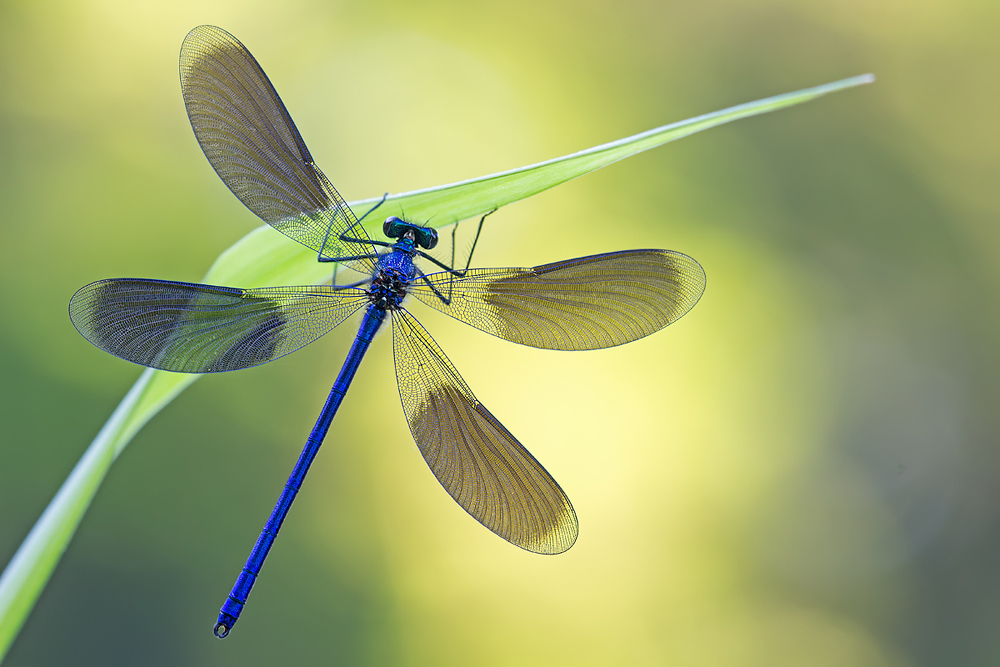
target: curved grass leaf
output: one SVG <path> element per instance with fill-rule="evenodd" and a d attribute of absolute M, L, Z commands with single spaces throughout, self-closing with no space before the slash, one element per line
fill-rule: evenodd
<path fill-rule="evenodd" d="M 113 461 L 143 425 L 199 376 L 146 369 L 121 402 L 36 523 L 0 577 L 0 661 L 5 656 L 70 541 L 78 525 Z M 438 227 L 481 215 L 496 208 L 523 199 L 624 158 L 717 125 L 799 104 L 832 92 L 872 82 L 873 75 L 864 75 L 744 104 L 672 124 L 552 160 L 457 183 L 388 196 L 375 218 L 364 222 L 372 230 L 388 215 L 403 215 Z M 243 287 L 313 284 L 330 279 L 330 266 L 318 263 L 314 252 L 262 225 L 222 253 L 205 276 L 204 283 Z M 381 197 L 350 203 L 359 216 L 375 205 Z"/>

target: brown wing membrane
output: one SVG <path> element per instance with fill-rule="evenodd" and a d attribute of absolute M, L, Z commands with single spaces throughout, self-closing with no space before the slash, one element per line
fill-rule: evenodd
<path fill-rule="evenodd" d="M 509 341 L 540 348 L 564 350 L 589 350 L 621 345 L 654 333 L 677 320 L 695 305 L 705 289 L 705 275 L 701 266 L 689 256 L 666 250 L 631 250 L 583 257 L 530 268 L 472 269 L 463 278 L 454 278 L 447 272 L 434 273 L 414 282 L 411 293 L 423 302 L 470 325 Z M 450 299 L 446 304 L 437 294 Z"/>
<path fill-rule="evenodd" d="M 393 311 L 393 341 L 399 391 L 413 437 L 428 465 L 444 488 L 473 517 L 496 534 L 515 545 L 535 553 L 556 554 L 564 552 L 574 544 L 578 533 L 577 517 L 568 497 L 543 467 L 476 398 L 436 343 L 417 321 L 404 310 Z"/>
<path fill-rule="evenodd" d="M 253 212 L 278 230 L 327 258 L 351 257 L 375 253 L 366 235 L 346 203 L 315 163 L 285 107 L 266 75 L 249 51 L 232 34 L 213 26 L 198 26 L 188 34 L 182 45 L 179 66 L 183 97 L 194 132 L 208 160 L 229 189 Z M 375 269 L 372 261 L 363 261 L 368 270 Z M 341 240 L 341 234 L 360 242 Z"/>
<path fill-rule="evenodd" d="M 125 278 L 98 281 L 80 289 L 71 300 L 69 308 L 71 320 L 84 337 L 99 348 L 131 362 L 162 370 L 191 373 L 223 372 L 255 366 L 292 352 L 322 336 L 368 302 L 366 292 L 356 289 L 335 290 L 332 286 L 243 289 L 167 281 Z"/>

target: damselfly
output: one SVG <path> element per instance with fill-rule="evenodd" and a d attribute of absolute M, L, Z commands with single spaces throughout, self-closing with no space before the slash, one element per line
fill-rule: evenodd
<path fill-rule="evenodd" d="M 369 346 L 388 314 L 391 321 L 398 389 L 413 438 L 432 472 L 448 493 L 475 519 L 510 543 L 535 553 L 556 554 L 569 550 L 578 536 L 578 520 L 570 501 L 556 481 L 473 394 L 449 359 L 403 303 L 408 296 L 502 339 L 545 349 L 586 350 L 615 346 L 642 338 L 672 323 L 693 307 L 705 288 L 705 275 L 699 264 L 684 254 L 663 250 L 633 250 L 607 253 L 528 268 L 470 269 L 471 251 L 463 269 L 443 263 L 426 252 L 438 244 L 437 230 L 392 216 L 381 228 L 388 241 L 372 240 L 341 196 L 316 165 L 273 86 L 249 51 L 227 31 L 202 25 L 188 33 L 180 54 L 181 84 L 189 118 L 202 149 L 223 181 L 250 210 L 281 232 L 319 253 L 319 261 L 344 263 L 364 273 L 365 279 L 354 284 L 246 289 L 134 278 L 104 280 L 82 287 L 70 301 L 70 317 L 81 334 L 104 351 L 143 366 L 175 372 L 208 373 L 247 368 L 273 360 L 312 342 L 363 308 L 361 327 L 320 415 L 268 521 L 218 617 L 215 634 L 224 638 L 236 623 L 269 550 Z M 416 262 L 427 261 L 442 270 L 424 274 Z"/>

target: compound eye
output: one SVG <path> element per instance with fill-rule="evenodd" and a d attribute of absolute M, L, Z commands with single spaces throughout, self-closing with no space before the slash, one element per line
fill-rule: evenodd
<path fill-rule="evenodd" d="M 388 238 L 395 238 L 399 237 L 398 228 L 394 230 L 395 224 L 402 221 L 396 216 L 390 216 L 384 221 L 383 230 L 384 235 Z"/>
<path fill-rule="evenodd" d="M 426 229 L 423 238 L 423 244 L 425 249 L 433 249 L 437 245 L 439 237 L 436 229 Z"/>

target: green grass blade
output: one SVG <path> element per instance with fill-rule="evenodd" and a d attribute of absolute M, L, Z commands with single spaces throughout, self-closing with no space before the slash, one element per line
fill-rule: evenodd
<path fill-rule="evenodd" d="M 441 226 L 481 215 L 498 207 L 515 202 L 633 155 L 706 129 L 744 118 L 799 104 L 833 92 L 873 82 L 875 76 L 866 74 L 815 87 L 747 103 L 660 127 L 629 137 L 540 163 L 457 183 L 389 196 L 377 213 L 382 220 L 389 215 L 403 216 L 404 211 L 408 219 Z M 361 213 L 368 208 L 360 205 L 378 202 L 377 198 L 356 203 Z"/>
<path fill-rule="evenodd" d="M 0 657 L 2 661 L 54 570 L 113 461 L 143 425 L 199 376 L 145 370 L 84 454 L 0 576 Z M 629 156 L 715 126 L 809 101 L 825 94 L 872 82 L 875 78 L 869 74 L 756 101 L 657 128 L 624 139 L 537 164 L 448 185 L 390 196 L 365 227 L 378 229 L 381 219 L 394 214 L 440 226 L 471 218 L 545 190 Z M 264 226 L 254 230 L 221 254 L 205 276 L 205 283 L 243 287 L 313 284 L 329 279 L 331 266 L 315 262 L 315 253 Z M 359 214 L 372 207 L 380 197 L 351 203 Z"/>

